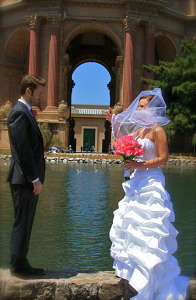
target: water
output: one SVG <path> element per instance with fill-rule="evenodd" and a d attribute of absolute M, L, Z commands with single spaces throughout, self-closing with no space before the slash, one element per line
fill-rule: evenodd
<path fill-rule="evenodd" d="M 55 164 L 47 165 L 46 179 L 44 187 L 39 199 L 30 245 L 29 258 L 30 262 L 34 265 L 43 267 L 49 270 L 63 270 L 67 269 L 76 270 L 88 270 L 92 271 L 105 270 L 112 270 L 112 260 L 109 253 L 111 243 L 108 236 L 113 217 L 113 212 L 117 207 L 118 201 L 123 198 L 124 194 L 121 185 L 123 174 L 123 169 L 121 165 L 100 165 L 72 163 L 68 164 Z M 164 171 L 166 178 L 166 187 L 171 196 L 174 206 L 176 217 L 175 227 L 179 230 L 178 240 L 179 246 L 176 256 L 184 273 L 192 274 L 195 270 L 195 214 L 196 208 L 194 203 L 195 185 L 195 177 L 196 169 L 193 167 L 169 167 L 164 167 Z M 0 267 L 8 267 L 10 236 L 13 219 L 13 211 L 11 198 L 8 184 L 5 182 L 8 166 L 0 162 L 0 240 L 1 244 L 0 251 Z"/>

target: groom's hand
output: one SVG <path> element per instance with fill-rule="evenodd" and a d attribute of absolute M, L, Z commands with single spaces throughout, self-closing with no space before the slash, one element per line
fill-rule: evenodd
<path fill-rule="evenodd" d="M 40 180 L 39 180 L 33 183 L 33 194 L 36 195 L 37 195 L 41 192 L 42 188 L 42 182 L 41 184 Z"/>

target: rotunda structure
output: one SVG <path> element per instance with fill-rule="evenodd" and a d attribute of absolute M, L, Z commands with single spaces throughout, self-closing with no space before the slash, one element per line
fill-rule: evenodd
<path fill-rule="evenodd" d="M 36 95 L 37 118 L 39 122 L 48 122 L 54 136 L 61 137 L 64 147 L 73 144 L 75 151 L 78 146 L 74 134 L 74 126 L 76 119 L 80 122 L 75 111 L 72 117 L 72 90 L 75 84 L 72 78 L 73 71 L 81 64 L 87 62 L 96 62 L 101 64 L 109 71 L 111 78 L 108 87 L 110 94 L 110 105 L 113 106 L 118 103 L 125 109 L 139 92 L 145 88 L 140 80 L 142 76 L 152 78 L 153 74 L 146 72 L 143 67 L 144 64 L 158 64 L 159 60 L 173 61 L 177 55 L 181 40 L 185 38 L 195 39 L 195 0 L 189 0 L 97 0 L 2 0 L 0 6 L 0 107 L 8 100 L 14 105 L 20 95 L 20 80 L 27 73 L 37 75 L 46 79 L 47 85 L 38 89 Z M 97 132 L 96 151 L 105 151 L 110 143 L 110 136 L 104 116 L 98 118 L 95 113 L 93 117 L 104 123 L 98 127 L 104 132 Z M 66 118 L 59 118 L 59 111 L 58 106 L 63 100 L 66 106 Z M 102 145 L 99 144 L 102 138 Z"/>

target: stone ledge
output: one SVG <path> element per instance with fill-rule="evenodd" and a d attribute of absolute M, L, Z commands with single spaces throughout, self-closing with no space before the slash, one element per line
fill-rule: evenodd
<path fill-rule="evenodd" d="M 45 155 L 45 161 L 48 163 L 83 163 L 104 164 L 122 164 L 123 160 L 117 156 L 112 155 L 103 153 L 68 153 L 64 154 L 61 154 L 57 155 L 53 154 L 49 155 L 49 154 Z M 175 158 L 169 157 L 167 164 L 168 165 L 196 166 L 196 158 Z M 2 161 L 6 164 L 10 164 L 11 155 L 6 155 L 0 154 L 0 161 Z"/>
<path fill-rule="evenodd" d="M 11 277 L 9 270 L 4 269 L 0 269 L 0 299 L 3 300 L 42 300 L 73 300 L 77 299 L 80 300 L 86 299 L 93 300 L 112 300 L 116 299 L 127 300 L 133 295 L 133 291 L 126 281 L 116 277 L 112 271 L 105 272 L 85 273 L 79 273 L 71 271 L 57 272 L 47 272 L 45 276 L 41 279 L 31 279 L 25 280 L 15 277 Z"/>
<path fill-rule="evenodd" d="M 87 272 L 83 273 L 79 273 L 67 270 L 68 271 L 52 272 L 47 272 L 45 276 L 41 279 L 31 279 L 25 280 L 10 276 L 9 270 L 5 269 L 0 269 L 0 299 L 4 300 L 74 300 L 129 300 L 134 294 L 133 289 L 128 285 L 126 281 L 116 277 L 113 271 L 109 271 L 89 273 Z M 190 290 L 188 300 L 196 300 L 196 280 L 190 280 Z"/>

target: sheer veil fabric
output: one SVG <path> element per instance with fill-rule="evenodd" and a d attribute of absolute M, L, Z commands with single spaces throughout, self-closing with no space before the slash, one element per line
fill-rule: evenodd
<path fill-rule="evenodd" d="M 125 111 L 116 115 L 113 113 L 112 120 L 112 132 L 113 136 L 117 139 L 123 136 L 130 134 L 140 128 L 151 128 L 158 125 L 161 126 L 166 125 L 169 121 L 166 115 L 166 105 L 161 92 L 161 88 L 157 88 L 150 90 L 142 91 Z M 152 99 L 145 110 L 137 110 L 140 99 L 145 96 L 149 96 L 150 95 L 155 95 Z"/>

